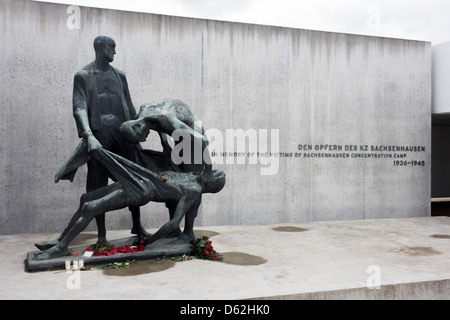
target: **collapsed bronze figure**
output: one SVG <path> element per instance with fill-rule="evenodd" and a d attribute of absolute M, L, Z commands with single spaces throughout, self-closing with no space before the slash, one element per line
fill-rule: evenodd
<path fill-rule="evenodd" d="M 151 201 L 158 202 L 175 203 L 175 210 L 172 218 L 155 233 L 145 240 L 147 244 L 177 232 L 181 220 L 185 216 L 185 227 L 183 233 L 178 237 L 177 241 L 189 242 L 189 240 L 194 239 L 193 226 L 201 201 L 203 193 L 217 193 L 225 186 L 225 175 L 223 171 L 214 170 L 209 174 L 202 173 L 198 175 L 190 173 L 167 171 L 158 174 L 137 165 L 121 157 L 102 149 L 97 149 L 93 154 L 95 158 L 103 163 L 108 163 L 128 172 L 118 178 L 118 182 L 85 194 L 81 198 L 79 208 L 62 234 L 56 240 L 36 245 L 43 251 L 35 255 L 35 260 L 43 260 L 58 257 L 67 253 L 67 249 L 70 243 L 79 233 L 83 231 L 95 216 L 102 213 L 119 209 L 132 205 L 142 206 Z M 127 176 L 131 173 L 133 177 Z"/>

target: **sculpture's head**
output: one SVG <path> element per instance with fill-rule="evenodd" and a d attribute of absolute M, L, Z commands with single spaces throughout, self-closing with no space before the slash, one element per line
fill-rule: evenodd
<path fill-rule="evenodd" d="M 150 130 L 146 123 L 143 119 L 138 119 L 136 120 L 132 120 L 124 122 L 120 127 L 120 131 L 122 135 L 128 142 L 132 144 L 136 144 L 140 142 L 144 142 L 149 134 Z"/>
<path fill-rule="evenodd" d="M 111 38 L 106 36 L 99 36 L 95 38 L 94 43 L 94 49 L 96 53 L 96 56 L 101 57 L 105 59 L 109 62 L 111 62 L 114 60 L 114 56 L 116 53 L 116 45 L 115 41 Z"/>
<path fill-rule="evenodd" d="M 203 192 L 206 193 L 217 193 L 222 190 L 225 185 L 226 179 L 226 175 L 223 171 L 219 170 L 212 170 L 212 172 L 211 176 L 205 176 L 209 178 L 204 179 L 204 187 Z"/>

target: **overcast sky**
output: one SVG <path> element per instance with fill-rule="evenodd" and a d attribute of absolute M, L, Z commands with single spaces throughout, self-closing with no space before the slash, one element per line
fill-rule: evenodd
<path fill-rule="evenodd" d="M 49 2 L 151 13 L 229 21 L 281 26 L 314 30 L 338 32 L 428 41 L 434 45 L 450 41 L 450 0 L 444 0 L 278 0 L 34 0 Z"/>

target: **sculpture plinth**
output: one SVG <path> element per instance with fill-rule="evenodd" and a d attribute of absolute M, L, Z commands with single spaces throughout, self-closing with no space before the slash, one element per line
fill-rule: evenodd
<path fill-rule="evenodd" d="M 75 246 L 69 248 L 71 252 L 78 252 L 78 255 L 69 255 L 40 261 L 38 260 L 34 260 L 34 256 L 40 251 L 29 252 L 27 255 L 26 264 L 28 271 L 39 271 L 53 269 L 60 269 L 65 267 L 67 260 L 72 265 L 74 261 L 78 261 L 83 260 L 85 266 L 90 266 L 101 265 L 116 262 L 124 262 L 132 260 L 140 261 L 154 259 L 164 257 L 176 257 L 184 255 L 191 255 L 192 251 L 191 246 L 187 243 L 174 243 L 177 238 L 165 238 L 146 246 L 144 250 L 131 253 L 119 253 L 108 256 L 83 256 L 82 252 L 86 249 L 86 245 L 82 246 Z M 137 241 L 138 237 L 132 237 L 109 241 L 109 243 L 116 246 L 131 245 Z"/>

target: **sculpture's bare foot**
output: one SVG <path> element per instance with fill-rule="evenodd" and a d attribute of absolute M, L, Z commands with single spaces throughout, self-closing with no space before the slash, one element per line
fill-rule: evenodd
<path fill-rule="evenodd" d="M 94 244 L 90 245 L 90 248 L 95 251 L 104 250 L 110 250 L 111 248 L 111 244 L 106 240 L 99 240 Z"/>
<path fill-rule="evenodd" d="M 47 250 L 36 253 L 33 259 L 34 260 L 40 261 L 45 260 L 56 258 L 63 256 L 67 254 L 67 249 L 60 246 L 61 245 L 56 245 Z"/>
<path fill-rule="evenodd" d="M 142 244 L 146 245 L 148 240 L 148 237 L 142 236 L 138 236 L 135 240 L 132 245 L 135 246 L 142 245 Z"/>
<path fill-rule="evenodd" d="M 137 227 L 133 226 L 131 233 L 139 236 L 148 237 L 152 235 L 146 231 L 142 226 Z"/>
<path fill-rule="evenodd" d="M 59 241 L 57 240 L 51 240 L 51 241 L 40 243 L 35 243 L 35 245 L 39 250 L 43 251 L 48 249 L 58 244 Z"/>

